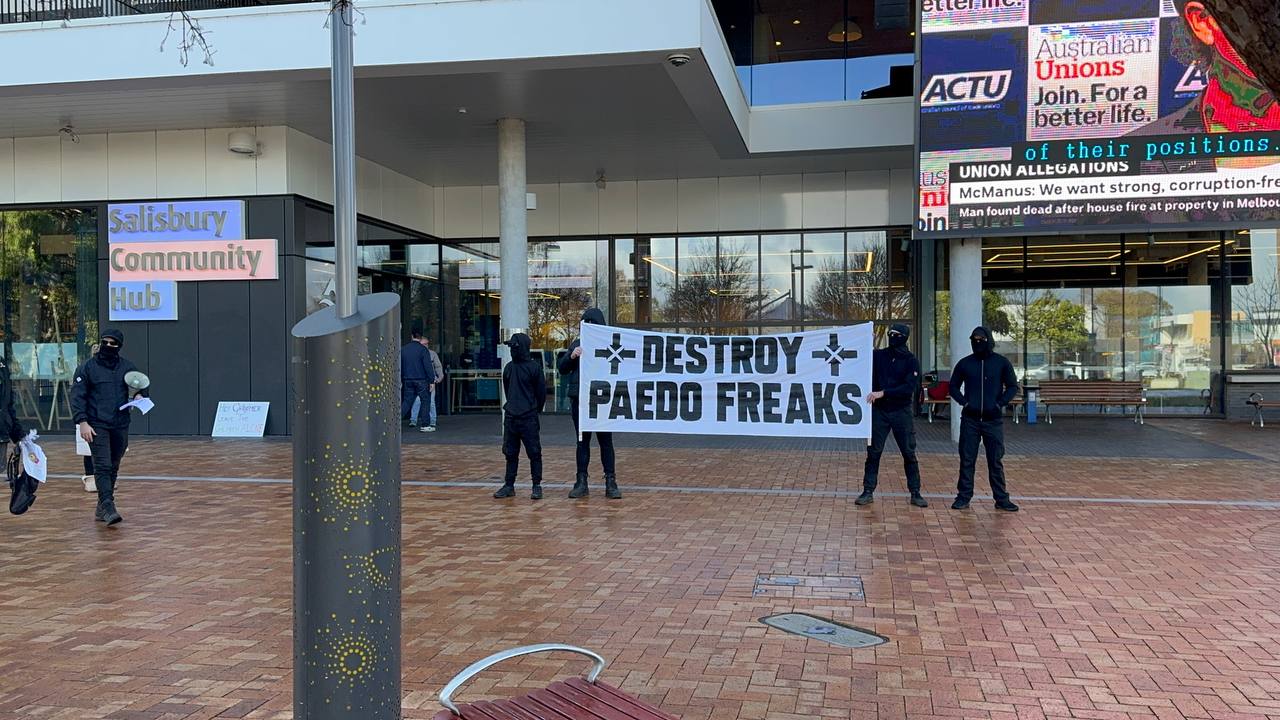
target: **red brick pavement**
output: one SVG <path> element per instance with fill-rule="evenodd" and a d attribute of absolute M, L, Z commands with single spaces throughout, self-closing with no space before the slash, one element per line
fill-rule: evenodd
<path fill-rule="evenodd" d="M 1280 718 L 1280 514 L 1266 507 L 1048 501 L 1027 503 L 1018 515 L 996 515 L 985 502 L 961 514 L 940 501 L 921 511 L 892 496 L 858 509 L 848 499 L 803 494 L 631 492 L 621 502 L 570 502 L 557 490 L 541 503 L 490 500 L 484 488 L 408 487 L 404 491 L 404 702 L 406 718 L 429 718 L 435 711 L 434 693 L 454 672 L 482 655 L 518 644 L 560 640 L 598 649 L 612 660 L 604 679 L 686 718 L 1213 718 Z M 92 498 L 69 480 L 53 480 L 28 516 L 0 518 L 5 577 L 0 596 L 0 718 L 290 718 L 290 488 L 286 485 L 130 480 L 120 490 L 125 524 L 112 530 L 92 522 Z M 1279 499 L 1280 473 L 1269 463 L 1018 458 L 1009 465 L 1019 495 L 1215 500 Z M 670 450 L 622 452 L 623 480 L 634 484 L 805 490 L 856 489 L 859 455 Z M 286 478 L 289 446 L 281 443 L 142 440 L 129 452 L 125 474 Z M 886 634 L 891 642 L 873 649 L 847 650 L 765 629 L 759 617 L 792 610 L 812 612 Z M 414 446 L 404 462 L 407 480 L 485 479 L 498 471 L 494 448 Z M 752 595 L 756 574 L 862 576 L 866 600 L 794 599 Z M 512 694 L 581 668 L 577 661 L 530 657 L 485 674 L 463 692 L 464 699 Z M 950 491 L 950 457 L 925 457 L 927 490 Z M 566 474 L 571 449 L 555 448 L 547 471 Z M 901 470 L 887 460 L 882 488 L 901 490 Z M 53 466 L 75 468 L 67 447 L 53 445 Z"/>

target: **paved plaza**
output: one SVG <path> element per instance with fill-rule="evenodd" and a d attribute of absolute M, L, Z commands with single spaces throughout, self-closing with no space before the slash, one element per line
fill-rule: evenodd
<path fill-rule="evenodd" d="M 623 501 L 606 501 L 598 483 L 586 502 L 565 499 L 572 472 L 571 429 L 564 418 L 546 418 L 548 499 L 532 503 L 524 476 L 512 501 L 489 498 L 501 469 L 496 418 L 442 418 L 440 433 L 405 438 L 403 505 L 404 717 L 427 720 L 438 710 L 434 694 L 459 669 L 492 651 L 552 640 L 594 648 L 611 660 L 602 679 L 686 719 L 816 718 L 1095 718 L 1280 718 L 1280 431 L 1205 421 L 1060 420 L 1053 426 L 1010 426 L 1009 476 L 1022 513 L 998 514 L 985 497 L 964 513 L 948 509 L 956 472 L 943 425 L 920 425 L 927 510 L 907 505 L 902 470 L 890 445 L 876 504 L 857 509 L 863 451 L 855 445 L 834 442 L 634 436 L 618 439 Z M 73 477 L 80 463 L 68 438 L 49 440 L 52 479 L 28 515 L 0 517 L 4 575 L 0 595 L 0 718 L 157 720 L 291 717 L 291 527 L 289 442 L 136 439 L 125 460 L 119 499 L 125 523 L 110 530 L 92 520 L 93 500 Z M 550 656 L 513 661 L 483 675 L 460 693 L 463 700 L 511 695 L 585 669 L 577 659 Z M 766 628 L 759 618 L 789 611 L 807 612 L 883 634 L 889 642 L 871 649 L 845 649 Z M 797 578 L 793 586 L 768 585 L 771 575 Z"/>

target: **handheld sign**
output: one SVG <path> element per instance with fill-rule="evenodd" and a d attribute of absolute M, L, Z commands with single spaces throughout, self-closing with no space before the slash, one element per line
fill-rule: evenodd
<path fill-rule="evenodd" d="M 756 435 L 784 437 L 869 438 L 871 414 L 866 396 L 872 389 L 873 326 L 869 323 L 848 327 L 766 336 L 691 336 L 587 324 L 581 326 L 579 425 L 582 431 L 728 435 Z"/>
<path fill-rule="evenodd" d="M 264 435 L 270 402 L 228 402 L 224 401 L 219 403 L 211 437 L 260 437 Z"/>

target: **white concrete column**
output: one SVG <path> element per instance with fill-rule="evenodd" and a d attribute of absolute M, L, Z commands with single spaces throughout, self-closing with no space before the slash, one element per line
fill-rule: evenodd
<path fill-rule="evenodd" d="M 982 258 L 980 238 L 951 239 L 949 250 L 949 278 L 951 307 L 950 334 L 951 361 L 953 366 L 962 358 L 972 353 L 969 338 L 973 329 L 982 324 Z M 961 408 L 953 400 L 951 416 L 951 430 L 953 442 L 959 442 L 961 414 Z"/>
<path fill-rule="evenodd" d="M 501 341 L 505 341 L 511 332 L 528 332 L 528 299 L 526 139 L 525 122 L 519 119 L 507 118 L 498 121 L 499 171 L 498 177 L 499 189 L 500 279 L 500 311 Z"/>

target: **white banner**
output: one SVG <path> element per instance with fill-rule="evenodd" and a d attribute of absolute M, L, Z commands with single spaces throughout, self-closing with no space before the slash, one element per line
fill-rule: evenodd
<path fill-rule="evenodd" d="M 581 326 L 579 425 L 582 431 L 797 437 L 866 438 L 870 436 L 870 411 L 864 395 L 871 391 L 873 331 L 870 323 L 843 328 L 765 336 L 691 336 L 587 324 Z"/>

